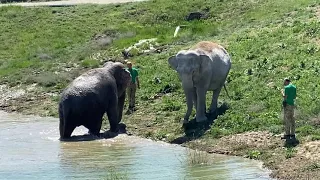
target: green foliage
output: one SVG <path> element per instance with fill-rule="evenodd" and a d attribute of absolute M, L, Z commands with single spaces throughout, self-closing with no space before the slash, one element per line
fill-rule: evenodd
<path fill-rule="evenodd" d="M 297 151 L 296 149 L 292 148 L 288 148 L 286 149 L 285 158 L 288 159 L 294 157 Z"/>
<path fill-rule="evenodd" d="M 297 132 L 301 137 L 312 135 L 312 139 L 318 139 L 319 131 L 315 124 L 309 123 L 309 118 L 318 116 L 320 112 L 319 87 L 320 64 L 318 60 L 319 54 L 319 31 L 318 19 L 314 11 L 309 8 L 320 5 L 312 0 L 262 0 L 252 1 L 238 0 L 222 1 L 188 0 L 184 1 L 154 0 L 138 3 L 132 3 L 117 5 L 86 5 L 67 7 L 36 7 L 31 9 L 22 7 L 0 7 L 0 18 L 0 84 L 7 83 L 12 85 L 36 83 L 50 90 L 62 90 L 75 77 L 82 71 L 100 66 L 105 60 L 123 60 L 122 51 L 142 39 L 157 38 L 153 46 L 159 50 L 155 53 L 142 54 L 135 51 L 130 59 L 139 69 L 141 88 L 137 93 L 140 110 L 151 109 L 153 114 L 166 111 L 165 117 L 157 117 L 148 121 L 157 121 L 152 126 L 166 127 L 167 132 L 157 134 L 157 138 L 163 138 L 167 133 L 178 134 L 183 132 L 175 127 L 181 127 L 180 120 L 186 110 L 185 99 L 177 73 L 168 66 L 167 59 L 182 49 L 186 49 L 197 42 L 203 40 L 210 40 L 215 41 L 226 47 L 232 58 L 232 68 L 228 77 L 227 87 L 232 98 L 228 99 L 222 90 L 219 100 L 228 102 L 230 107 L 225 114 L 219 116 L 205 136 L 217 138 L 230 134 L 259 130 L 267 130 L 278 134 L 282 132 L 281 96 L 280 91 L 283 77 L 291 77 L 298 90 L 297 108 L 296 110 Z M 196 21 L 185 21 L 185 17 L 192 11 L 200 11 L 205 12 L 206 18 Z M 174 30 L 179 25 L 183 25 L 177 37 L 173 37 Z M 174 87 L 172 91 L 166 92 L 157 98 L 151 98 L 163 93 L 167 86 Z M 146 133 L 147 137 L 153 135 L 151 131 Z M 148 116 L 149 112 L 142 115 Z M 156 83 L 155 79 L 161 80 Z"/>
<path fill-rule="evenodd" d="M 209 163 L 209 158 L 207 153 L 199 151 L 195 150 L 197 151 L 188 151 L 188 161 L 189 165 L 193 165 L 191 166 L 198 165 L 205 165 Z"/>
<path fill-rule="evenodd" d="M 214 127 L 214 126 L 209 130 L 208 135 L 210 135 L 210 137 L 215 138 L 219 138 L 229 134 L 231 133 L 225 129 L 221 129 L 217 127 Z"/>
<path fill-rule="evenodd" d="M 297 133 L 301 136 L 307 136 L 312 134 L 316 132 L 316 131 L 315 127 L 314 127 L 310 125 L 304 125 L 306 126 L 302 126 L 296 129 L 296 133 Z"/>
<path fill-rule="evenodd" d="M 99 62 L 96 60 L 86 59 L 81 62 L 81 66 L 85 68 L 95 68 L 99 67 Z"/>
<path fill-rule="evenodd" d="M 306 167 L 305 170 L 312 171 L 318 171 L 320 168 L 320 164 L 316 162 L 314 162 L 314 163 Z"/>
<path fill-rule="evenodd" d="M 261 154 L 262 153 L 258 150 L 252 150 L 248 152 L 248 157 L 251 159 L 259 159 L 259 158 Z"/>

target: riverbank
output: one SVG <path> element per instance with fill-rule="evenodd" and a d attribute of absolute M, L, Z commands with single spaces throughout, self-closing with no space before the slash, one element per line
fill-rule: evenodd
<path fill-rule="evenodd" d="M 109 179 L 126 180 L 137 179 L 141 180 L 154 179 L 231 179 L 234 177 L 245 179 L 272 180 L 268 177 L 270 172 L 262 168 L 260 162 L 238 157 L 215 154 L 210 154 L 200 151 L 196 151 L 176 145 L 170 144 L 160 141 L 155 141 L 148 139 L 120 134 L 113 138 L 101 139 L 88 135 L 83 135 L 88 132 L 86 128 L 82 127 L 76 128 L 73 134 L 74 136 L 71 141 L 59 142 L 59 123 L 56 118 L 44 117 L 40 117 L 32 115 L 23 115 L 15 113 L 5 113 L 0 110 L 1 128 L 1 132 L 0 147 L 1 151 L 0 166 L 1 177 L 7 180 L 24 179 L 28 179 L 31 177 L 39 179 L 60 179 L 66 177 L 70 179 Z M 50 166 L 43 166 L 44 163 L 50 164 Z M 23 129 L 29 129 L 25 132 Z M 25 149 L 31 149 L 26 152 Z"/>
<path fill-rule="evenodd" d="M 129 58 L 140 70 L 141 89 L 137 93 L 138 110 L 133 114 L 123 116 L 129 132 L 139 136 L 174 143 L 193 148 L 216 153 L 242 156 L 263 161 L 265 166 L 273 171 L 272 176 L 281 179 L 319 179 L 319 159 L 320 121 L 317 95 L 319 91 L 316 85 L 320 82 L 317 78 L 320 68 L 317 59 L 319 52 L 317 22 L 319 18 L 319 5 L 309 1 L 252 1 L 208 2 L 199 0 L 185 3 L 164 0 L 116 5 L 86 5 L 67 7 L 36 7 L 32 9 L 20 7 L 2 7 L 0 21 L 3 25 L 0 29 L 1 44 L 0 61 L 0 108 L 8 112 L 14 111 L 26 114 L 57 117 L 57 106 L 60 92 L 70 81 L 86 70 L 96 67 L 109 60 L 124 61 L 122 51 L 143 39 L 150 39 L 148 43 L 143 43 L 129 52 Z M 219 116 L 211 126 L 186 129 L 182 128 L 180 121 L 186 109 L 182 89 L 176 73 L 168 67 L 167 58 L 183 48 L 189 47 L 200 40 L 214 40 L 225 46 L 232 56 L 233 65 L 228 80 L 227 87 L 232 99 L 228 99 L 223 91 L 219 99 L 221 107 L 226 111 Z M 283 133 L 280 106 L 281 99 L 279 91 L 282 81 L 285 76 L 292 77 L 299 90 L 296 115 L 297 123 L 297 136 L 301 143 L 296 146 L 286 146 L 279 136 Z M 186 16 L 192 11 L 201 11 L 204 15 L 201 20 L 185 21 Z M 177 37 L 172 36 L 177 25 L 183 25 Z"/>

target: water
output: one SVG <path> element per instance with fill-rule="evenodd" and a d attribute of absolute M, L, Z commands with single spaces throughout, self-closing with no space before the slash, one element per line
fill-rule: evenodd
<path fill-rule="evenodd" d="M 219 155 L 205 154 L 200 155 L 200 159 L 205 158 L 208 165 L 196 165 L 191 163 L 197 153 L 191 150 L 177 145 L 173 145 L 161 142 L 157 142 L 132 136 L 120 135 L 111 139 L 101 139 L 92 141 L 62 142 L 59 141 L 58 125 L 58 119 L 52 118 L 43 118 L 31 116 L 25 116 L 14 114 L 8 114 L 0 111 L 0 179 L 10 179 L 14 180 L 27 179 L 43 179 L 47 180 L 52 179 L 116 179 L 117 176 L 121 179 L 136 179 L 140 180 L 149 179 L 155 180 L 160 179 L 170 180 L 191 179 L 253 179 L 264 180 L 269 179 L 269 172 L 262 168 L 260 163 L 243 158 Z M 88 131 L 84 128 L 79 127 L 75 130 L 74 134 L 82 135 Z"/>

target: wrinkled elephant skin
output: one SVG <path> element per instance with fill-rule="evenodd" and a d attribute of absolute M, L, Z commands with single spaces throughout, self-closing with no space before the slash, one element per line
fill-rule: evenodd
<path fill-rule="evenodd" d="M 217 103 L 220 92 L 225 83 L 227 77 L 231 68 L 231 60 L 229 55 L 225 49 L 221 46 L 213 42 L 205 41 L 201 41 L 193 47 L 188 50 L 183 50 L 179 51 L 176 55 L 169 58 L 168 61 L 170 67 L 177 71 L 183 87 L 186 98 L 187 104 L 187 111 L 184 118 L 184 123 L 188 122 L 194 104 L 196 111 L 196 121 L 198 122 L 207 121 L 206 112 L 206 95 L 207 91 L 213 91 L 212 101 L 210 106 L 209 113 L 214 113 L 217 109 Z"/>
<path fill-rule="evenodd" d="M 119 62 L 107 62 L 103 67 L 92 69 L 79 76 L 68 85 L 61 94 L 61 99 L 59 103 L 59 116 L 60 122 L 59 127 L 60 135 L 60 139 L 70 138 L 73 131 L 76 127 L 82 125 L 89 129 L 90 134 L 99 135 L 102 123 L 102 116 L 106 113 L 108 117 L 111 132 L 117 132 L 119 128 L 119 124 L 122 118 L 122 114 L 125 100 L 125 91 L 131 79 L 130 73 L 126 70 L 124 65 Z"/>

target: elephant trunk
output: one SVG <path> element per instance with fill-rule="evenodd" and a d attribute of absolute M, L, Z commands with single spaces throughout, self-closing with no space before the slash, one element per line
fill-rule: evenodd
<path fill-rule="evenodd" d="M 187 111 L 184 118 L 186 120 L 188 120 L 191 114 L 193 106 L 193 93 L 194 89 L 193 86 L 192 77 L 188 77 L 190 78 L 182 78 L 182 84 L 186 98 L 187 104 Z"/>

